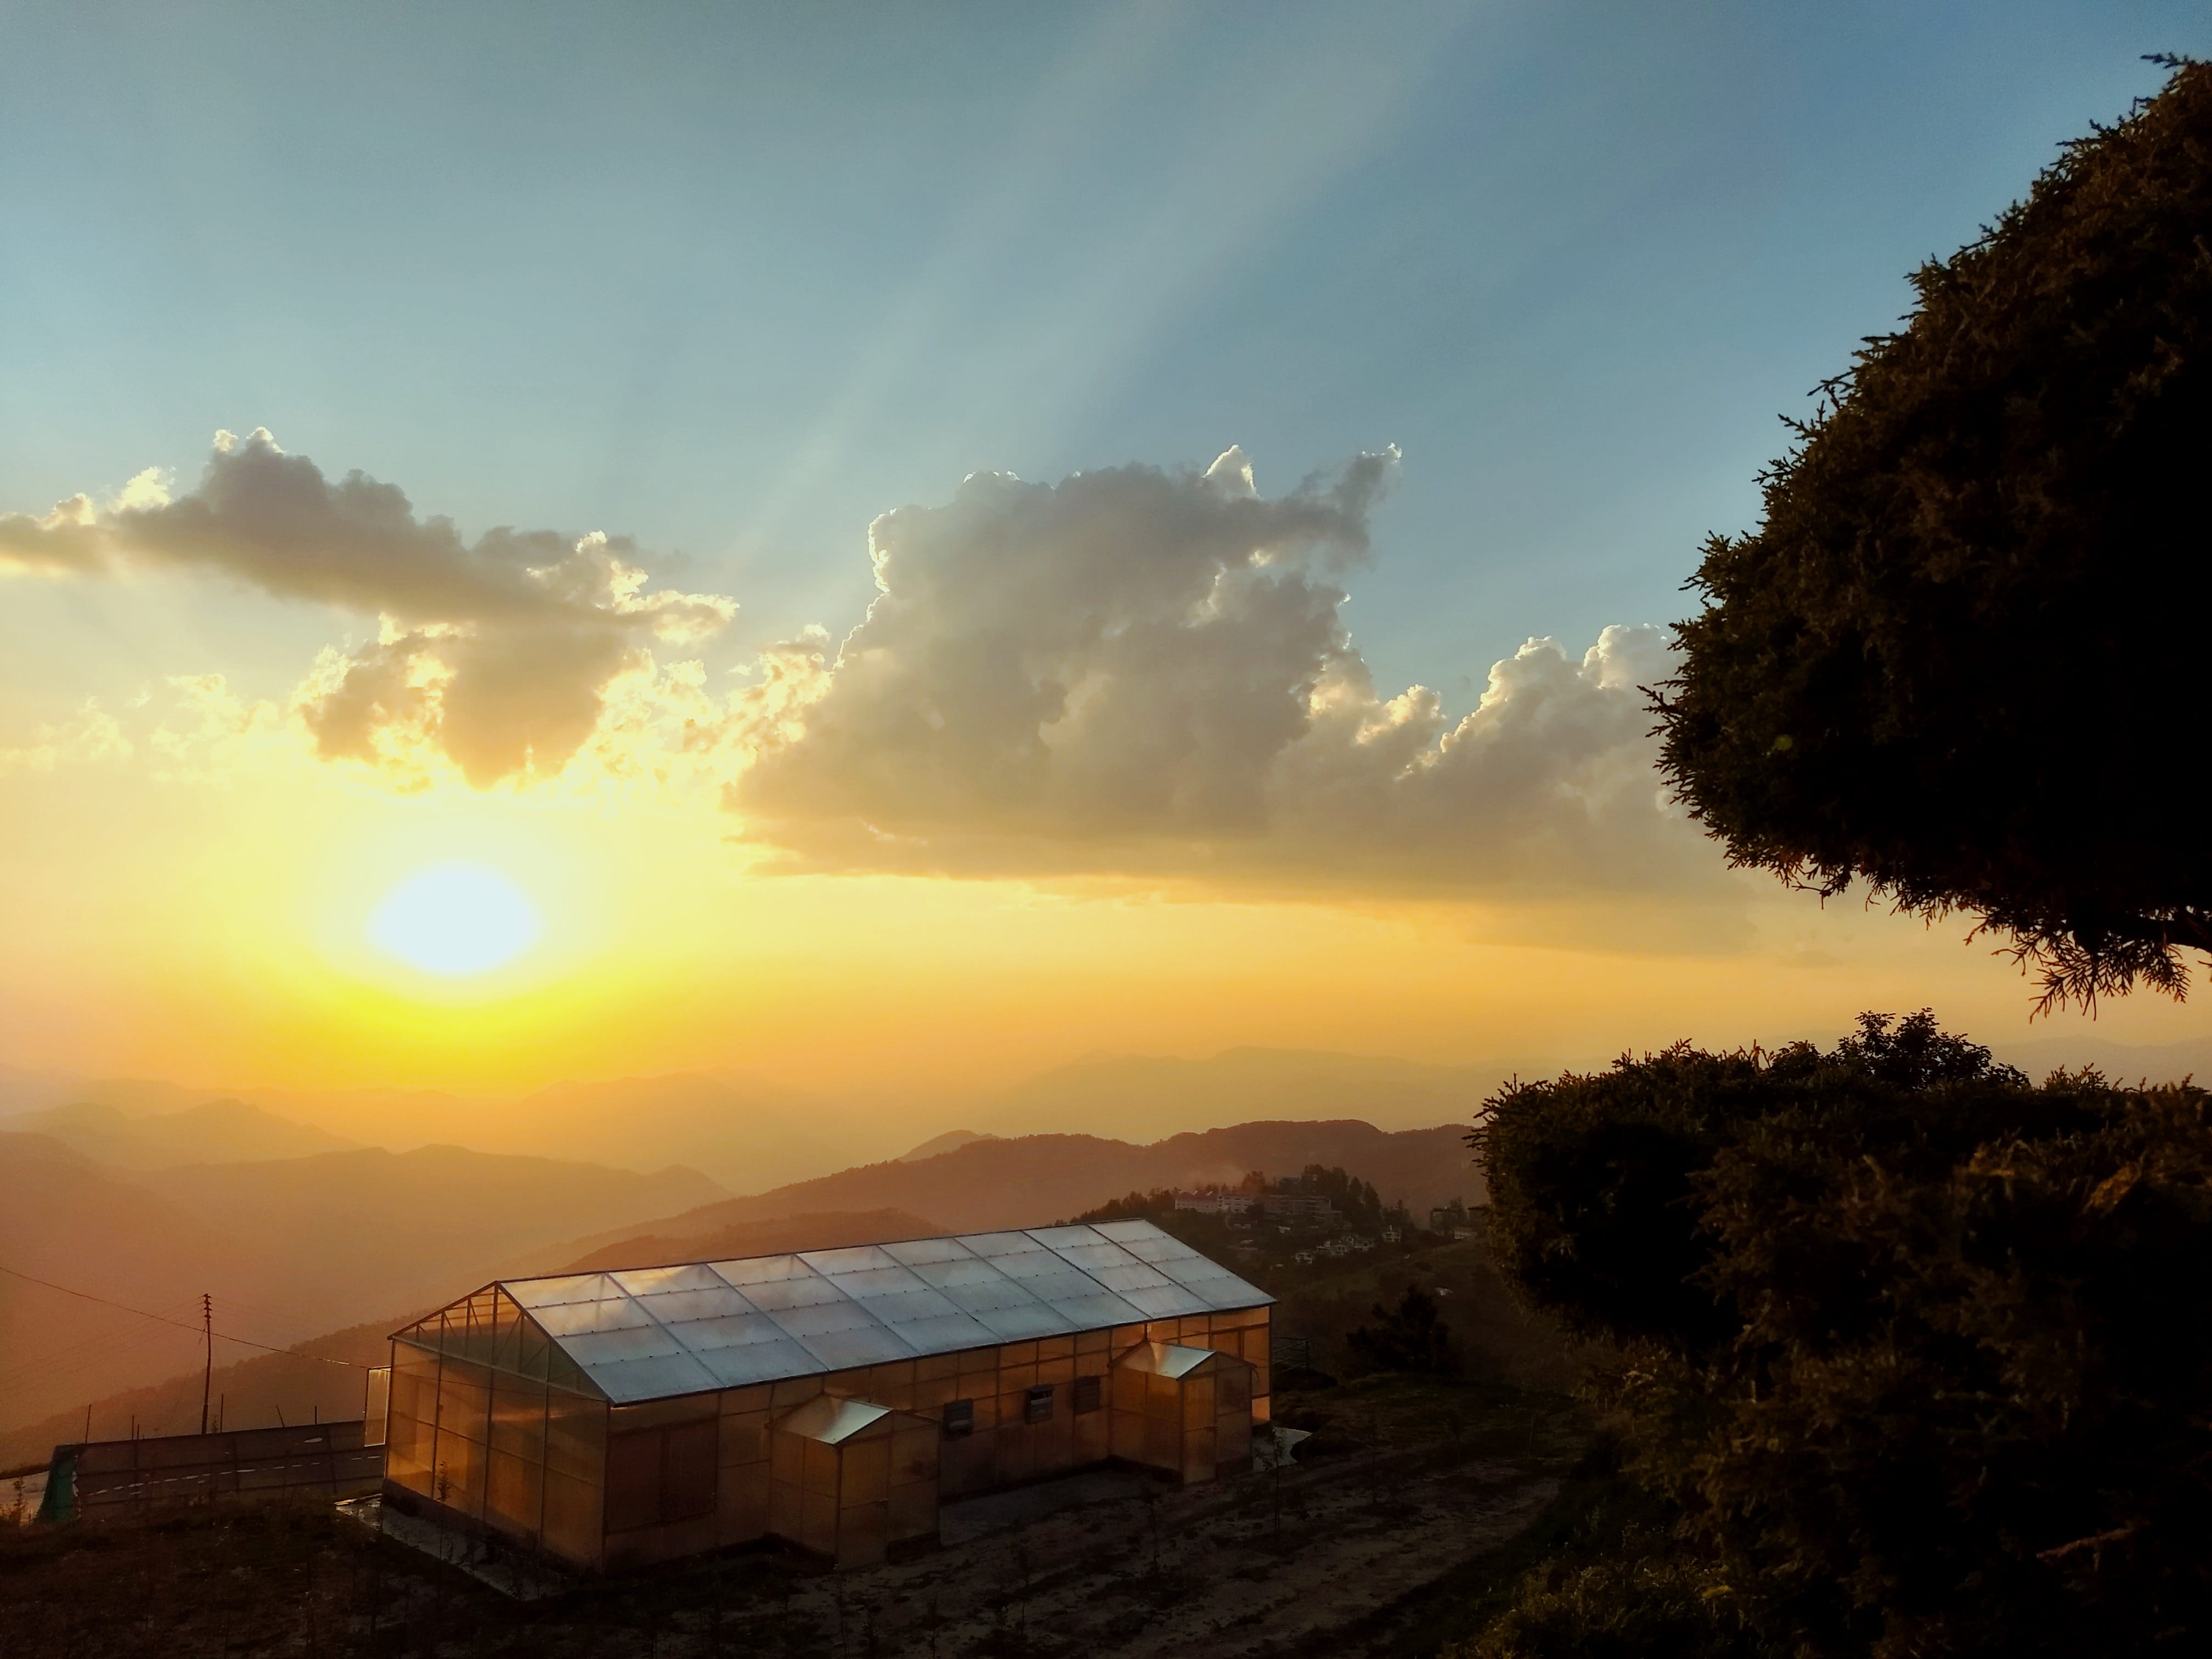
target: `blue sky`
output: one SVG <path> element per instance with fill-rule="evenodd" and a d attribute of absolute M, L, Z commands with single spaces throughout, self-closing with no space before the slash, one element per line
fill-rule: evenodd
<path fill-rule="evenodd" d="M 26 511 L 160 464 L 193 477 L 214 428 L 265 426 L 331 471 L 361 467 L 472 530 L 500 522 L 623 532 L 693 562 L 684 580 L 743 601 L 731 653 L 811 620 L 849 628 L 869 597 L 864 527 L 882 509 L 941 500 L 972 470 L 1046 478 L 1132 460 L 1201 465 L 1232 441 L 1252 455 L 1264 490 L 1389 442 L 1406 459 L 1347 617 L 1386 687 L 1424 680 L 1463 708 L 1491 660 L 1543 632 L 1581 647 L 1607 622 L 1672 621 L 1703 534 L 1747 526 L 1783 413 L 1904 308 L 1910 266 L 1955 246 L 2020 191 L 2056 144 L 2158 83 L 2144 52 L 2212 50 L 2212 15 L 2195 4 L 737 5 L 12 6 L 0 60 L 0 507 Z M 268 617 L 209 604 L 195 621 L 212 658 Z"/>
<path fill-rule="evenodd" d="M 2212 53 L 2212 9 L 2172 0 L 1986 3 L 1406 3 L 112 5 L 0 7 L 0 1058 L 12 1065 L 209 1079 L 521 1089 L 559 1078 L 741 1066 L 791 1079 L 971 1088 L 1092 1051 L 1204 1054 L 1240 1043 L 1490 1060 L 1838 1033 L 1860 1009 L 1924 1006 L 1993 1042 L 2027 1036 L 2031 990 L 1989 943 L 1733 873 L 1661 785 L 1645 702 L 1705 535 L 1749 529 L 1788 415 L 1909 304 L 1908 271 L 1972 238 L 2073 137 L 2161 83 L 2145 52 Z M 495 867 L 541 907 L 541 945 L 449 996 L 367 931 L 385 896 L 456 860 Z M 870 605 L 869 524 L 884 514 L 884 597 L 848 659 L 763 647 L 814 622 L 844 637 Z M 471 547 L 330 481 L 357 468 L 474 538 L 498 525 L 562 533 Z M 2098 1030 L 2144 1042 L 2202 1036 L 2204 1009 L 2133 997 Z M 1404 458 L 1387 497 L 1279 498 L 1389 444 Z M 1348 605 L 1271 548 L 1347 549 L 1366 536 Z M 656 568 L 640 590 L 592 530 L 635 538 Z M 1212 480 L 1111 467 L 1202 468 L 1236 443 L 1257 469 Z"/>

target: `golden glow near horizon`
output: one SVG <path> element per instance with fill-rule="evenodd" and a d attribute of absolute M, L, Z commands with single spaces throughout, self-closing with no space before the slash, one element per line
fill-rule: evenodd
<path fill-rule="evenodd" d="M 369 940 L 389 955 L 426 973 L 447 978 L 472 977 L 509 964 L 536 944 L 544 932 L 541 917 L 527 894 L 503 872 L 480 864 L 454 861 L 434 866 L 410 876 L 390 890 L 369 918 L 367 932 Z"/>
<path fill-rule="evenodd" d="M 9 778 L 0 790 L 0 914 L 9 916 L 11 951 L 0 954 L 0 1063 L 222 1085 L 328 1088 L 408 1086 L 510 1096 L 562 1079 L 732 1069 L 881 1103 L 885 1114 L 912 1091 L 988 1090 L 1092 1051 L 1205 1054 L 1242 1044 L 1474 1060 L 1588 1064 L 1683 1036 L 1719 1044 L 1839 1032 L 1859 1009 L 1922 1006 L 1984 1041 L 2021 1040 L 2081 1028 L 2078 1015 L 2029 1026 L 2030 988 L 2002 961 L 1941 929 L 1747 884 L 1749 928 L 1742 939 L 1636 939 L 1614 915 L 1522 927 L 1480 908 L 1398 901 L 1333 905 L 1132 887 L 905 876 L 769 875 L 723 841 L 712 812 L 550 804 L 502 792 L 392 796 L 313 770 L 204 790 L 121 771 Z M 503 965 L 453 976 L 404 963 L 372 939 L 371 919 L 416 878 L 456 864 L 495 872 L 537 908 L 544 933 Z M 2170 1041 L 2203 1030 L 2205 1007 L 2139 996 L 2107 1007 L 2094 1030 L 2120 1042 Z"/>
<path fill-rule="evenodd" d="M 46 657 L 16 656 L 0 679 L 0 1066 L 307 1089 L 416 1087 L 513 1095 L 566 1079 L 734 1070 L 870 1102 L 887 1123 L 921 1091 L 969 1096 L 1092 1052 L 1206 1054 L 1246 1044 L 1557 1068 L 1685 1039 L 1723 1045 L 1840 1034 L 1860 1011 L 1933 1008 L 1952 1027 L 1996 1043 L 2080 1028 L 2075 1014 L 2031 1028 L 2032 988 L 1984 943 L 1732 874 L 1657 790 L 1640 687 L 1660 672 L 1658 629 L 1610 627 L 1584 652 L 1540 639 L 1497 662 L 1463 717 L 1418 688 L 1390 700 L 1318 629 L 1257 623 L 1304 592 L 1272 563 L 1223 565 L 1206 535 L 1133 560 L 1146 535 L 1263 510 L 1239 451 L 1201 475 L 1136 471 L 1051 499 L 1006 479 L 963 486 L 956 508 L 906 510 L 871 533 L 898 602 L 870 613 L 884 641 L 827 654 L 826 634 L 789 641 L 731 691 L 676 633 L 728 619 L 699 595 L 664 606 L 592 538 L 550 579 L 473 558 L 429 589 L 475 599 L 408 647 L 471 654 L 409 665 L 401 696 L 374 644 L 313 653 L 335 621 L 246 598 L 255 664 L 131 689 L 120 658 L 105 699 L 62 704 L 41 683 L 144 633 L 146 658 L 190 660 L 205 647 L 166 631 L 219 590 L 190 571 L 118 582 L 98 562 L 71 585 L 12 581 L 9 627 Z M 555 603 L 582 607 L 592 647 L 486 705 L 454 690 L 462 667 L 533 663 L 514 617 Z M 2201 1035 L 2209 1008 L 2143 996 L 2106 1006 L 2096 1034 L 2139 1042 Z M 246 492 L 307 475 L 270 441 L 228 442 L 216 456 Z M 374 584 L 441 555 L 443 530 L 376 521 L 401 544 L 354 571 Z M 1193 625 L 1185 581 L 1153 579 L 1176 560 L 1218 588 L 1274 593 Z M 1304 710 L 1224 695 L 1224 685 L 1287 685 L 1316 682 Z M 1079 690 L 1048 726 L 1026 692 L 1039 678 Z M 542 714 L 576 745 L 562 765 L 538 765 Z M 1129 658 L 1127 640 L 1182 629 L 1175 652 Z M 14 528 L 37 551 L 83 514 Z M 611 640 L 631 654 L 580 703 Z M 205 544 L 138 529 L 147 556 Z M 1121 595 L 1111 615 L 1068 606 L 1094 591 Z M 644 614 L 659 657 L 634 651 Z"/>

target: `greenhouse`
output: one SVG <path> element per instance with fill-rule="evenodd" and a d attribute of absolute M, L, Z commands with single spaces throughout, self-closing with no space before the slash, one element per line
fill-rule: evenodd
<path fill-rule="evenodd" d="M 1131 1220 L 925 1239 L 775 1256 L 498 1281 L 394 1334 L 385 1487 L 387 1504 L 592 1570 L 641 1565 L 774 1535 L 851 1566 L 934 1537 L 939 1503 L 1115 1461 L 1192 1483 L 1250 1465 L 1251 1426 L 1267 1419 L 1270 1297 L 1147 1222 Z"/>

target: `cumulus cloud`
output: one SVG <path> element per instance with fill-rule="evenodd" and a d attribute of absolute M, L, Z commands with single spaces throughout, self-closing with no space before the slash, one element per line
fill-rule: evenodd
<path fill-rule="evenodd" d="M 824 635 L 787 642 L 749 705 L 756 758 L 726 791 L 752 838 L 787 849 L 809 867 L 1192 872 L 1328 886 L 1538 891 L 1674 885 L 1711 878 L 1716 860 L 1661 797 L 1642 687 L 1668 672 L 1668 638 L 1656 627 L 1612 627 L 1580 655 L 1541 638 L 1494 666 L 1480 705 L 1455 722 L 1425 687 L 1384 697 L 1344 627 L 1339 574 L 1367 553 L 1366 515 L 1395 458 L 1363 455 L 1337 479 L 1264 499 L 1243 453 L 1232 448 L 1204 473 L 1131 466 L 1042 486 L 999 474 L 969 477 L 947 505 L 888 513 L 870 531 L 878 599 L 833 656 Z"/>
<path fill-rule="evenodd" d="M 220 441 L 198 487 L 173 499 L 158 473 L 143 473 L 108 502 L 76 497 L 44 517 L 0 516 L 0 565 L 66 577 L 138 568 L 200 572 L 379 618 L 369 643 L 325 651 L 287 702 L 244 700 L 217 674 L 170 680 L 162 725 L 136 735 L 137 751 L 166 776 L 193 781 L 301 755 L 367 764 L 410 788 L 455 771 L 470 782 L 720 793 L 748 842 L 793 869 L 1188 878 L 1320 893 L 1394 890 L 1491 897 L 1701 891 L 1720 879 L 1720 861 L 1662 795 L 1643 688 L 1668 673 L 1668 635 L 1650 627 L 1609 627 L 1584 651 L 1538 638 L 1493 666 L 1478 705 L 1456 719 L 1423 686 L 1386 696 L 1344 626 L 1345 575 L 1368 558 L 1370 511 L 1395 474 L 1395 453 L 1359 456 L 1338 473 L 1268 498 L 1235 447 L 1202 471 L 1131 465 L 1042 485 L 1000 473 L 969 477 L 943 506 L 901 507 L 869 527 L 878 597 L 842 644 L 817 627 L 764 649 L 737 690 L 721 690 L 696 649 L 723 632 L 736 607 L 722 596 L 653 591 L 630 542 L 500 528 L 468 541 L 446 519 L 419 517 L 398 489 L 353 473 L 336 481 L 262 432 Z M 134 735 L 96 709 L 0 759 L 0 771 L 130 756 Z"/>
<path fill-rule="evenodd" d="M 970 477 L 944 508 L 908 507 L 879 517 L 870 531 L 879 598 L 818 681 L 798 741 L 767 750 L 738 796 L 779 817 L 884 819 L 908 826 L 1055 834 L 1153 830 L 1202 836 L 1262 828 L 1268 763 L 1304 723 L 1303 679 L 1334 647 L 1340 592 L 1312 575 L 1316 556 L 1340 562 L 1365 553 L 1364 508 L 1385 473 L 1386 458 L 1365 457 L 1333 489 L 1261 501 L 1233 464 L 1198 477 L 1137 467 L 1077 476 L 1054 488 L 997 474 Z M 827 642 L 794 642 L 780 655 L 786 671 Z"/>
<path fill-rule="evenodd" d="M 446 518 L 418 518 L 401 489 L 356 471 L 333 482 L 307 457 L 287 454 L 265 429 L 240 440 L 221 433 L 198 488 L 173 500 L 156 472 L 142 473 L 105 506 L 79 495 L 43 516 L 0 514 L 0 565 L 50 576 L 95 575 L 131 568 L 192 571 L 229 578 L 282 598 L 328 604 L 381 618 L 378 640 L 353 653 L 326 653 L 306 689 L 301 711 L 323 756 L 417 767 L 426 754 L 443 757 L 472 784 L 556 775 L 595 732 L 609 684 L 647 664 L 653 644 L 695 645 L 720 632 L 736 610 L 719 595 L 653 591 L 629 541 L 498 527 L 470 542 Z"/>

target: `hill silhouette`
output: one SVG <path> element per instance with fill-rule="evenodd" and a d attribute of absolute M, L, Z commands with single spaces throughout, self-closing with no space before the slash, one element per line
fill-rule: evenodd
<path fill-rule="evenodd" d="M 1261 1121 L 1358 1120 L 1396 1131 L 1465 1120 L 1517 1066 L 1501 1060 L 1462 1066 L 1431 1065 L 1391 1057 L 1242 1046 L 1203 1059 L 1127 1054 L 1094 1055 L 1044 1071 L 975 1105 L 970 1127 L 1007 1135 L 1030 1134 L 1044 1127 L 1140 1141 Z M 1523 1062 L 1517 1070 L 1541 1069 Z"/>
<path fill-rule="evenodd" d="M 295 1158 L 355 1147 L 356 1142 L 314 1126 L 299 1123 L 241 1100 L 227 1097 L 176 1110 L 135 1116 L 108 1103 L 83 1101 L 23 1114 L 0 1124 L 1 1130 L 48 1135 L 103 1164 L 137 1169 Z"/>
<path fill-rule="evenodd" d="M 929 1158 L 891 1160 L 710 1205 L 655 1223 L 650 1231 L 665 1238 L 698 1238 L 732 1226 L 785 1217 L 894 1210 L 931 1218 L 937 1231 L 955 1232 L 1048 1224 L 1134 1191 L 1237 1180 L 1252 1169 L 1291 1175 L 1314 1163 L 1342 1167 L 1376 1186 L 1386 1200 L 1402 1199 L 1419 1211 L 1455 1197 L 1479 1203 L 1486 1189 L 1468 1154 L 1463 1125 L 1389 1133 L 1358 1120 L 1324 1122 L 1257 1122 L 1172 1136 L 1147 1146 L 1087 1135 L 1042 1134 L 972 1141 Z"/>
<path fill-rule="evenodd" d="M 717 1198 L 722 1190 L 694 1170 L 647 1174 L 435 1146 L 400 1154 L 373 1147 L 298 1158 L 129 1171 L 106 1168 L 48 1136 L 0 1133 L 0 1261 L 21 1273 L 197 1326 L 201 1291 L 215 1295 L 217 1330 L 279 1346 L 401 1307 L 438 1303 L 484 1281 L 489 1265 L 586 1230 L 625 1227 Z M 0 1274 L 0 1429 L 190 1368 L 199 1360 L 198 1334 Z"/>
<path fill-rule="evenodd" d="M 1208 1057 L 1097 1054 L 1046 1070 L 997 1091 L 886 1098 L 837 1098 L 741 1073 L 682 1073 L 561 1083 L 508 1101 L 416 1090 L 193 1089 L 159 1080 L 0 1075 L 0 1104 L 110 1108 L 129 1126 L 173 1119 L 223 1097 L 336 1139 L 270 1152 L 213 1146 L 194 1157 L 125 1157 L 81 1137 L 72 1142 L 106 1161 L 138 1164 L 304 1154 L 348 1142 L 400 1151 L 446 1144 L 487 1152 L 586 1161 L 647 1173 L 676 1164 L 700 1170 L 732 1192 L 757 1193 L 936 1146 L 955 1134 L 1079 1133 L 1144 1144 L 1174 1134 L 1265 1121 L 1363 1121 L 1392 1131 L 1468 1120 L 1482 1099 L 1516 1072 L 1541 1073 L 1549 1061 L 1445 1066 L 1325 1051 L 1237 1048 Z M 0 1122 L 0 1130 L 47 1127 L 21 1117 Z"/>
<path fill-rule="evenodd" d="M 197 1322 L 200 1291 L 216 1287 L 261 1293 L 268 1278 L 263 1253 L 246 1238 L 124 1180 L 51 1136 L 0 1133 L 0 1261 L 16 1271 L 188 1322 Z M 199 1347 L 196 1334 L 0 1274 L 0 1427 L 39 1419 L 124 1386 L 171 1375 L 194 1362 Z"/>

